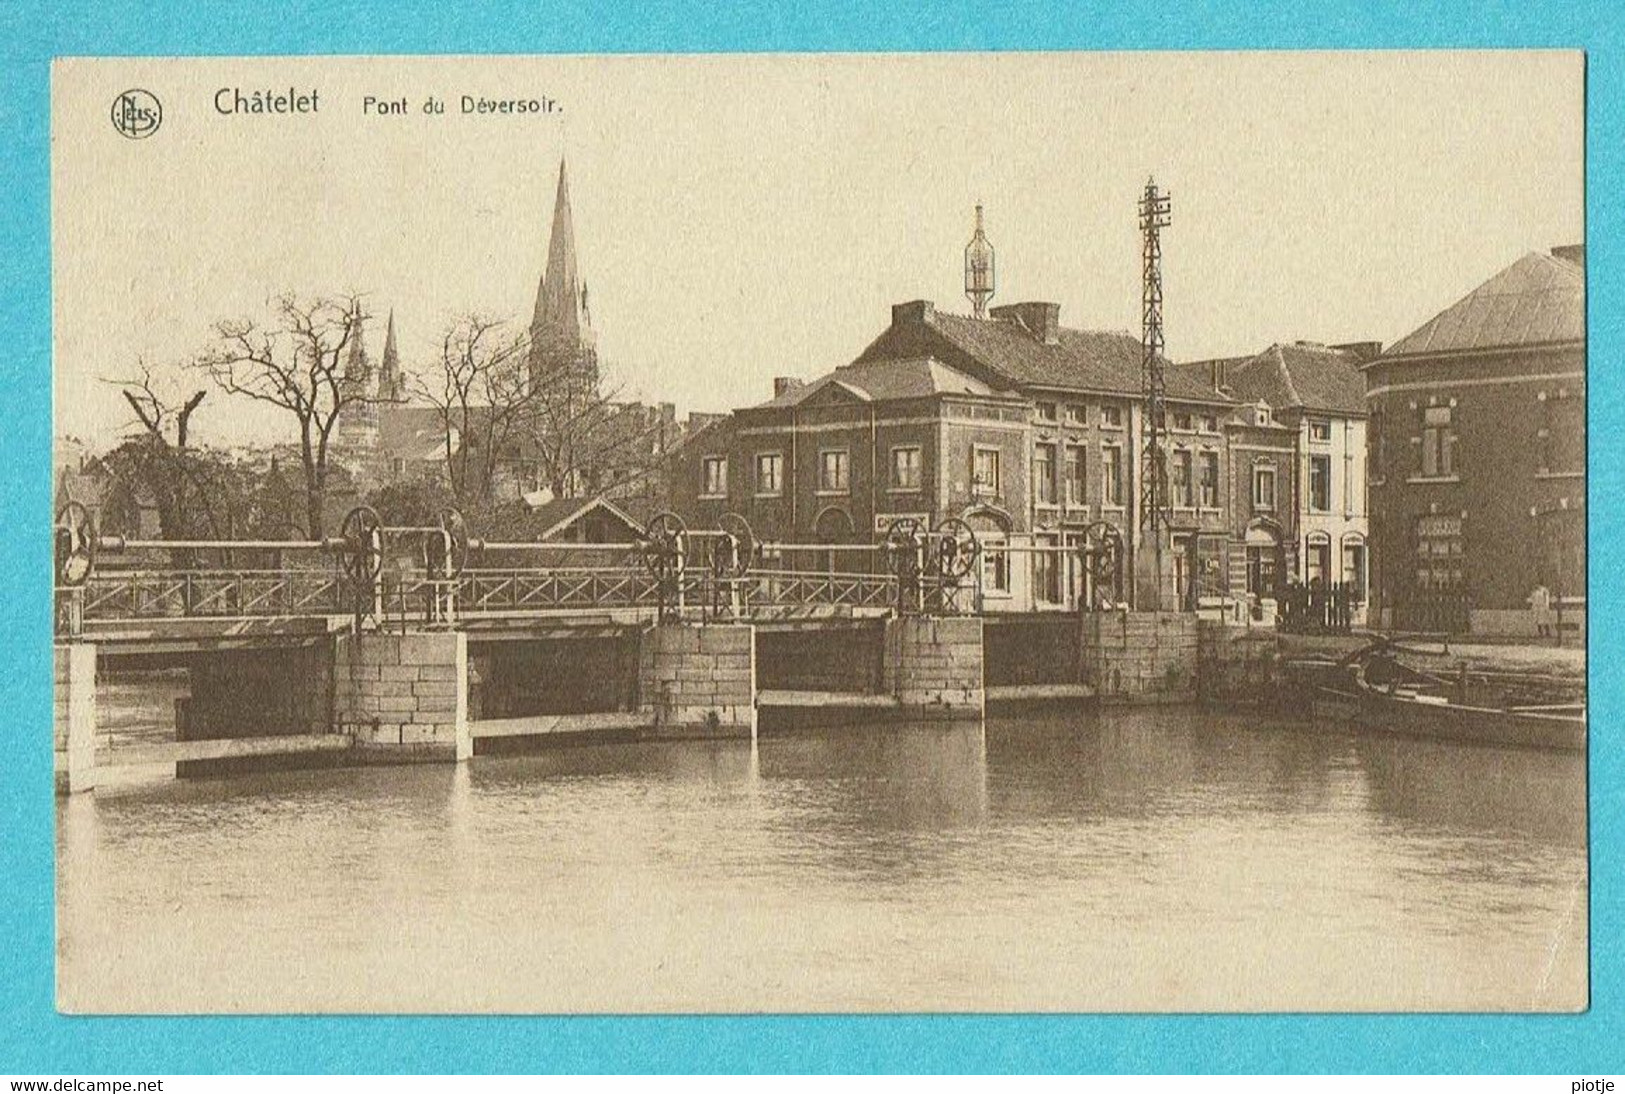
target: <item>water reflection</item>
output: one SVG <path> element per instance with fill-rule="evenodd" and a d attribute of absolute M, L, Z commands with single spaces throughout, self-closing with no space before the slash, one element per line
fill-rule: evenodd
<path fill-rule="evenodd" d="M 479 759 L 469 765 L 311 771 L 127 786 L 63 801 L 59 812 L 60 990 L 69 1009 L 643 1010 L 1572 1008 L 1585 1002 L 1585 771 L 1580 757 L 1377 738 L 1174 708 L 996 717 L 983 726 L 838 727 L 765 736 L 758 742 L 606 744 Z"/>

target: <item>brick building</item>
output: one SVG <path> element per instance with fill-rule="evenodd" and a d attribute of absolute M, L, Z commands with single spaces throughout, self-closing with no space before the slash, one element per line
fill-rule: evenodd
<path fill-rule="evenodd" d="M 1584 248 L 1574 246 L 1527 254 L 1388 349 L 1367 366 L 1370 431 L 1374 603 L 1381 623 L 1403 629 L 1470 629 L 1473 633 L 1530 635 L 1558 623 L 1539 614 L 1542 589 L 1563 610 L 1562 627 L 1583 630 L 1585 595 L 1585 381 L 1586 357 Z"/>
<path fill-rule="evenodd" d="M 765 540 L 820 543 L 873 542 L 894 518 L 911 515 L 931 524 L 956 515 L 975 526 L 986 547 L 981 588 L 987 610 L 1064 609 L 1118 590 L 1088 590 L 1075 549 L 1091 524 L 1109 524 L 1124 543 L 1129 563 L 1140 544 L 1139 495 L 1142 449 L 1140 341 L 1126 333 L 1061 328 L 1058 304 L 1037 302 L 995 307 L 982 319 L 939 313 L 929 301 L 894 305 L 891 324 L 854 361 L 808 384 L 781 378 L 773 399 L 713 424 L 684 443 L 671 470 L 671 503 L 694 527 L 713 527 L 724 512 L 742 513 Z M 1174 502 L 1174 572 L 1182 595 L 1220 596 L 1225 591 L 1231 525 L 1221 484 L 1231 475 L 1223 431 L 1235 401 L 1191 372 L 1169 370 L 1170 486 Z"/>

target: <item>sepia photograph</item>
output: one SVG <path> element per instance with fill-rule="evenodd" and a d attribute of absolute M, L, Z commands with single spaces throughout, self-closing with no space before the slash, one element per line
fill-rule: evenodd
<path fill-rule="evenodd" d="M 1586 55 L 1578 51 L 59 57 L 50 68 L 56 1005 L 63 1014 L 573 1014 L 1399 1012 L 1582 1013 L 1588 1006 Z"/>

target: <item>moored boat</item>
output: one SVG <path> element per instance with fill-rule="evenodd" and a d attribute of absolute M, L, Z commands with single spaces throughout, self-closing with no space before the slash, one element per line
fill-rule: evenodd
<path fill-rule="evenodd" d="M 1577 751 L 1585 751 L 1587 740 L 1586 706 L 1584 700 L 1522 705 L 1491 705 L 1469 701 L 1466 672 L 1455 682 L 1405 666 L 1392 655 L 1403 648 L 1388 639 L 1380 639 L 1340 660 L 1306 660 L 1287 663 L 1287 679 L 1297 689 L 1298 706 L 1318 721 L 1342 722 L 1378 732 L 1496 745 Z"/>

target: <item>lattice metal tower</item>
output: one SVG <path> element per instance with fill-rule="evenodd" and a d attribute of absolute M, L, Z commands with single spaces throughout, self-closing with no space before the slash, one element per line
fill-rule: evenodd
<path fill-rule="evenodd" d="M 1171 223 L 1171 204 L 1169 195 L 1160 193 L 1153 179 L 1149 179 L 1139 202 L 1139 223 L 1143 239 L 1142 262 L 1142 377 L 1145 445 L 1141 488 L 1141 518 L 1154 549 L 1160 574 L 1163 548 L 1171 518 L 1166 459 L 1166 390 L 1164 370 L 1163 298 L 1160 231 Z"/>
<path fill-rule="evenodd" d="M 994 249 L 985 236 L 983 226 L 983 206 L 979 203 L 975 207 L 975 227 L 973 237 L 965 249 L 964 258 L 965 293 L 972 303 L 975 318 L 985 318 L 987 302 L 995 293 L 995 276 Z"/>

